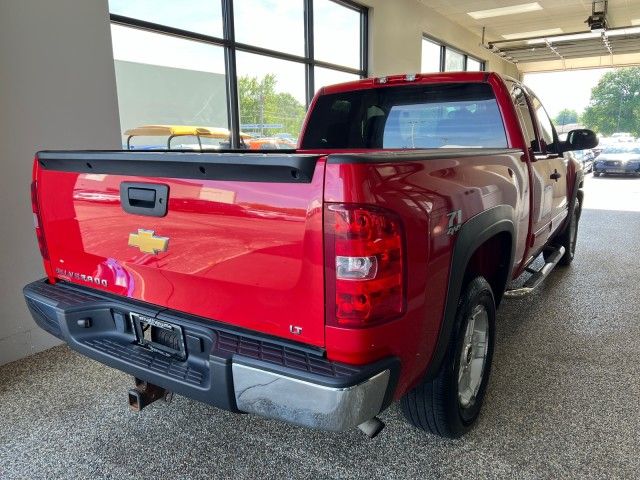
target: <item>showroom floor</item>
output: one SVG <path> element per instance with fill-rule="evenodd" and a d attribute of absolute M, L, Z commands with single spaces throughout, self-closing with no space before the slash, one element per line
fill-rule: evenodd
<path fill-rule="evenodd" d="M 139 414 L 130 413 L 125 399 L 131 378 L 59 347 L 0 368 L 0 479 L 79 478 L 364 478 L 370 480 L 388 478 L 599 478 L 637 478 L 640 467 L 638 452 L 640 425 L 640 260 L 640 179 L 589 178 L 586 187 L 587 203 L 583 212 L 576 260 L 570 268 L 554 272 L 539 291 L 524 299 L 506 301 L 499 311 L 494 369 L 481 422 L 465 439 L 447 441 L 417 431 L 404 422 L 396 404 L 381 416 L 388 426 L 377 439 L 369 440 L 357 430 L 336 434 L 311 431 L 246 415 L 237 416 L 179 397 L 170 405 L 158 402 Z"/>

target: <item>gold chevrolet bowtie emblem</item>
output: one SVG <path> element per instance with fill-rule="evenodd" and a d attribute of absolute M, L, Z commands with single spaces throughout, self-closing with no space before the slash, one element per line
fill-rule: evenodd
<path fill-rule="evenodd" d="M 169 238 L 156 236 L 155 235 L 153 230 L 138 229 L 138 232 L 129 234 L 128 245 L 133 247 L 137 247 L 141 252 L 151 254 L 157 254 L 161 252 L 165 252 L 168 248 Z"/>

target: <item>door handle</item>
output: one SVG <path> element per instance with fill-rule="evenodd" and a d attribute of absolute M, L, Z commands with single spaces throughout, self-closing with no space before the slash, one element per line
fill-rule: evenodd
<path fill-rule="evenodd" d="M 550 179 L 555 180 L 557 183 L 558 179 L 560 179 L 562 175 L 559 173 L 558 173 L 557 169 L 550 175 Z"/>

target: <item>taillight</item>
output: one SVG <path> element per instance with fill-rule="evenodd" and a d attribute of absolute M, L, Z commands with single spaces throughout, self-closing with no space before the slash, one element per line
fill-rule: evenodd
<path fill-rule="evenodd" d="M 34 220 L 34 226 L 41 255 L 44 260 L 49 260 L 49 256 L 41 220 L 38 195 L 37 181 L 33 181 L 31 184 L 31 195 L 32 209 Z"/>
<path fill-rule="evenodd" d="M 403 233 L 399 217 L 386 210 L 369 206 L 342 204 L 327 204 L 325 211 L 325 249 L 327 272 L 327 311 L 326 320 L 328 325 L 355 328 L 366 327 L 396 318 L 404 312 L 404 246 Z"/>

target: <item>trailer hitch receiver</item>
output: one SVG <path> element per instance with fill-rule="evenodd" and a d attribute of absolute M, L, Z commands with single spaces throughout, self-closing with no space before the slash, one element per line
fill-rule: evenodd
<path fill-rule="evenodd" d="M 135 387 L 128 391 L 128 398 L 129 406 L 132 411 L 138 412 L 147 406 L 159 399 L 163 399 L 167 402 L 171 401 L 173 394 L 165 389 L 156 385 L 144 381 L 137 378 L 135 378 Z"/>

